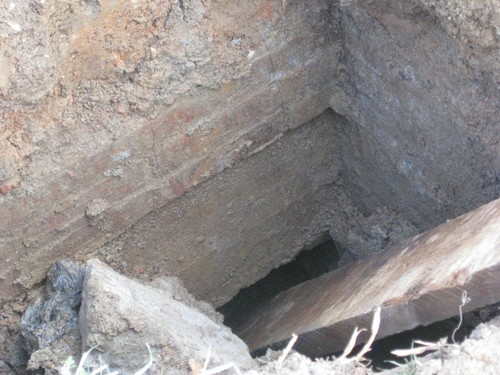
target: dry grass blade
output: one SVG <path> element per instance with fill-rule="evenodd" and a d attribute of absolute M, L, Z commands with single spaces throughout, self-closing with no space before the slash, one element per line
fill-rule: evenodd
<path fill-rule="evenodd" d="M 207 353 L 207 356 L 204 363 L 202 370 L 203 371 L 205 371 L 208 367 L 209 362 L 211 353 L 211 347 L 210 345 Z"/>
<path fill-rule="evenodd" d="M 199 375 L 210 375 L 217 374 L 230 369 L 233 368 L 234 370 L 237 374 L 241 374 L 241 373 L 238 367 L 231 363 L 224 364 L 211 369 L 207 369 L 210 360 L 211 352 L 211 346 L 210 346 L 207 353 L 207 356 L 204 363 L 203 367 L 199 373 Z"/>
<path fill-rule="evenodd" d="M 434 350 L 434 349 L 426 347 L 416 347 L 418 348 L 406 349 L 399 349 L 391 351 L 392 354 L 399 357 L 405 357 L 415 355 L 420 355 L 425 353 L 425 352 Z"/>
<path fill-rule="evenodd" d="M 431 342 L 419 340 L 413 341 L 417 344 L 421 345 L 421 346 L 408 349 L 399 349 L 391 351 L 392 354 L 400 357 L 415 356 L 423 354 L 432 351 L 439 350 L 448 346 L 446 338 L 443 338 L 436 342 Z M 457 326 L 452 333 L 451 338 L 452 343 L 456 345 L 455 336 L 456 332 L 460 329 L 463 321 L 463 313 L 462 308 L 472 300 L 467 296 L 467 291 L 463 291 L 461 301 L 462 302 L 459 306 L 459 321 Z"/>
<path fill-rule="evenodd" d="M 96 347 L 97 346 L 95 346 L 91 348 L 83 354 L 76 370 L 74 374 L 76 375 L 80 375 L 84 373 L 83 371 L 84 369 L 84 364 L 85 364 L 87 359 L 90 354 Z"/>
<path fill-rule="evenodd" d="M 419 340 L 415 340 L 414 343 L 421 345 L 421 346 L 409 349 L 399 349 L 391 351 L 391 353 L 399 357 L 404 357 L 414 355 L 420 355 L 425 353 L 431 351 L 439 350 L 447 345 L 445 337 L 437 342 L 430 342 Z"/>
<path fill-rule="evenodd" d="M 236 372 L 237 374 L 241 374 L 241 373 L 238 368 L 234 364 L 230 363 L 222 365 L 209 370 L 202 371 L 200 374 L 201 375 L 212 375 L 217 374 L 230 369 L 233 368 Z"/>
<path fill-rule="evenodd" d="M 298 337 L 296 334 L 292 334 L 292 337 L 284 350 L 284 351 L 278 360 L 278 366 L 281 367 L 283 363 L 283 362 L 289 353 L 296 341 L 297 341 Z"/>
<path fill-rule="evenodd" d="M 454 344 L 456 344 L 455 337 L 456 332 L 459 330 L 462 324 L 463 320 L 463 313 L 462 309 L 465 305 L 471 301 L 471 300 L 467 295 L 467 291 L 464 290 L 462 293 L 462 303 L 459 307 L 459 322 L 452 334 L 451 339 Z"/>
<path fill-rule="evenodd" d="M 148 344 L 146 344 L 149 354 L 149 358 L 148 363 L 135 373 L 135 375 L 142 375 L 152 366 L 153 362 L 153 356 L 150 348 Z"/>
<path fill-rule="evenodd" d="M 430 347 L 435 347 L 435 349 L 439 349 L 441 347 L 446 344 L 446 338 L 442 338 L 437 342 L 431 342 L 420 340 L 415 340 L 414 342 L 417 344 Z"/>
<path fill-rule="evenodd" d="M 109 366 L 107 365 L 102 365 L 102 366 L 92 371 L 89 375 L 97 375 L 101 373 L 105 370 L 107 370 Z"/>
<path fill-rule="evenodd" d="M 371 335 L 369 339 L 365 344 L 362 349 L 357 355 L 356 358 L 357 360 L 361 360 L 364 355 L 369 351 L 371 350 L 371 346 L 373 343 L 378 332 L 380 326 L 381 318 L 381 308 L 379 305 L 375 311 L 372 323 L 371 331 Z"/>
<path fill-rule="evenodd" d="M 357 338 L 359 334 L 367 330 L 363 329 L 359 330 L 356 326 L 351 337 L 348 344 L 347 345 L 342 354 L 338 359 L 345 359 L 352 351 L 356 344 Z"/>
<path fill-rule="evenodd" d="M 100 375 L 104 374 L 109 375 L 118 375 L 117 371 L 110 372 L 108 365 L 104 364 L 89 373 L 89 369 L 85 365 L 90 354 L 96 347 L 96 345 L 87 351 L 83 353 L 83 354 L 76 369 L 72 374 L 71 369 L 74 365 L 74 361 L 72 357 L 68 358 L 65 362 L 63 366 L 60 371 L 61 375 Z M 133 374 L 136 375 L 144 375 L 148 369 L 152 366 L 153 362 L 153 356 L 150 348 L 148 344 L 146 344 L 149 354 L 149 359 L 148 363 L 139 370 Z"/>

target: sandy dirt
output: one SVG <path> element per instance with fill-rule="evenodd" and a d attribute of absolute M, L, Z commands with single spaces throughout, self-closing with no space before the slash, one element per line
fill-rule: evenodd
<path fill-rule="evenodd" d="M 247 1 L 185 0 L 103 1 L 10 0 L 0 3 L 0 296 L 0 373 L 24 372 L 27 359 L 20 342 L 19 321 L 28 304 L 39 295 L 50 265 L 57 259 L 70 258 L 84 261 L 97 256 L 127 275 L 147 279 L 170 275 L 179 276 L 191 293 L 218 306 L 231 299 L 240 289 L 253 283 L 328 233 L 344 247 L 343 264 L 473 209 L 500 196 L 499 107 L 499 0 L 441 2 L 432 0 L 308 1 L 255 0 Z"/>

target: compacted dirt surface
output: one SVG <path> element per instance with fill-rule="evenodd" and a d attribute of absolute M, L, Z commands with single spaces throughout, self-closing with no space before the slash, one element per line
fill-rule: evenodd
<path fill-rule="evenodd" d="M 148 282 L 154 278 L 177 276 L 193 296 L 218 308 L 232 299 L 239 291 L 328 237 L 333 239 L 339 252 L 339 265 L 345 265 L 500 197 L 500 73 L 499 48 L 500 0 L 455 1 L 415 0 L 240 0 L 142 0 L 12 0 L 0 2 L 0 374 L 24 374 L 29 359 L 21 340 L 21 317 L 30 303 L 42 297 L 49 267 L 60 258 L 83 262 L 96 257 L 124 275 Z"/>

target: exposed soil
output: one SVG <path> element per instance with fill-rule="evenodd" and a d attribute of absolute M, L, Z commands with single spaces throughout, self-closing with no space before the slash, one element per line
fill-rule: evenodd
<path fill-rule="evenodd" d="M 96 0 L 13 0 L 0 3 L 0 306 L 0 374 L 25 373 L 28 359 L 20 338 L 20 319 L 30 302 L 42 296 L 49 267 L 58 259 L 86 260 L 97 257 L 125 275 L 147 281 L 158 277 L 177 276 L 195 297 L 219 307 L 231 300 L 235 295 L 328 236 L 335 242 L 340 266 L 387 247 L 500 197 L 500 68 L 499 51 L 500 0 L 442 2 L 433 0 L 238 0 L 146 0 L 137 2 Z M 292 354 L 284 364 L 288 369 L 308 362 Z M 486 327 L 480 335 L 486 344 L 497 338 L 496 332 L 486 338 Z M 469 357 L 473 371 L 479 363 L 473 354 Z"/>

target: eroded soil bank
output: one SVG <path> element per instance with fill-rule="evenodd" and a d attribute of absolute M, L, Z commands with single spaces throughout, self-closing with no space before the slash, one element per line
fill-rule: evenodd
<path fill-rule="evenodd" d="M 0 4 L 0 169 L 0 372 L 22 372 L 26 361 L 19 344 L 18 325 L 21 313 L 36 295 L 50 265 L 58 258 L 88 259 L 96 256 L 124 274 L 145 279 L 168 275 L 179 276 L 192 294 L 219 307 L 241 290 L 328 234 L 341 246 L 340 264 L 346 264 L 499 197 L 500 71 L 498 56 L 500 5 L 498 0 L 445 3 L 431 0 L 309 1 L 290 0 L 212 1 L 191 0 L 101 1 L 14 0 Z"/>

